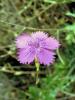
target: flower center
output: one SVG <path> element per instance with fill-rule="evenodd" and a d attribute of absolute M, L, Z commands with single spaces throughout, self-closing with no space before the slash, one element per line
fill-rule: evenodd
<path fill-rule="evenodd" d="M 39 48 L 40 46 L 41 45 L 37 42 L 31 42 L 27 45 L 33 46 L 35 48 Z"/>
<path fill-rule="evenodd" d="M 39 43 L 35 43 L 35 48 L 39 48 L 40 47 Z"/>

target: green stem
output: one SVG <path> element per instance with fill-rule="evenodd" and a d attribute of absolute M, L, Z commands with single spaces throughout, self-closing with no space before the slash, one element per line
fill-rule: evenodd
<path fill-rule="evenodd" d="M 38 78 L 39 74 L 39 69 L 40 65 L 37 58 L 35 58 L 35 62 L 36 72 L 36 84 L 40 83 L 39 82 L 39 76 Z"/>

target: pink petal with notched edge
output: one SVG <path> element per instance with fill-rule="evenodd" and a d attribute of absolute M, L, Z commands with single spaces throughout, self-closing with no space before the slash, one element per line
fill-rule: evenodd
<path fill-rule="evenodd" d="M 50 37 L 46 39 L 45 43 L 46 43 L 44 47 L 45 47 L 51 50 L 55 50 L 55 49 L 59 48 L 60 44 L 59 43 L 55 38 L 51 37 Z"/>
<path fill-rule="evenodd" d="M 24 34 L 22 35 L 17 37 L 16 40 L 16 44 L 17 48 L 23 48 L 27 45 L 28 45 L 29 40 L 30 42 L 31 37 L 28 35 Z"/>
<path fill-rule="evenodd" d="M 20 62 L 20 63 L 24 64 L 28 63 L 28 64 L 32 62 L 33 62 L 33 61 L 35 57 L 35 52 L 33 48 L 32 50 L 32 48 L 28 46 L 29 47 L 23 48 L 25 49 L 20 49 L 18 53 L 18 59 Z"/>
<path fill-rule="evenodd" d="M 48 65 L 54 62 L 54 60 L 55 56 L 54 58 L 55 53 L 51 51 L 44 49 L 43 49 L 39 52 L 38 52 L 37 56 L 38 60 L 41 64 Z"/>
<path fill-rule="evenodd" d="M 43 32 L 37 31 L 39 32 L 33 32 L 31 35 L 32 38 L 35 39 L 39 39 L 40 40 L 48 38 L 48 34 L 47 34 Z"/>

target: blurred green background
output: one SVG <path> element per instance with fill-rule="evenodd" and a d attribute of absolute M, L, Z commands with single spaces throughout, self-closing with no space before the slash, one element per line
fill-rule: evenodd
<path fill-rule="evenodd" d="M 0 0 L 0 100 L 75 100 L 75 0 Z M 36 74 L 35 66 L 34 63 L 30 65 L 24 65 L 20 64 L 17 60 L 15 42 L 15 38 L 22 33 L 30 33 L 35 31 L 41 31 L 48 32 L 50 36 L 51 35 L 55 37 L 60 41 L 61 45 L 60 49 L 57 50 L 56 60 L 55 63 L 49 66 L 45 66 L 41 65 L 39 75 L 39 80 L 40 80 L 38 85 L 35 84 Z"/>

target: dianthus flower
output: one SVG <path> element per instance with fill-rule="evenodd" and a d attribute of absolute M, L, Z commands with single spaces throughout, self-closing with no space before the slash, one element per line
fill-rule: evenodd
<path fill-rule="evenodd" d="M 59 46 L 60 45 L 58 41 L 53 37 L 48 37 L 48 34 L 47 34 L 43 32 L 37 31 L 38 32 L 34 32 L 30 35 L 23 34 L 17 37 L 16 40 L 16 45 L 18 49 L 18 61 L 19 59 L 20 63 L 25 64 L 29 63 L 28 64 L 32 63 L 37 57 L 38 62 L 41 64 L 48 65 L 53 63 L 55 58 L 54 54 L 55 56 L 55 51 Z"/>

